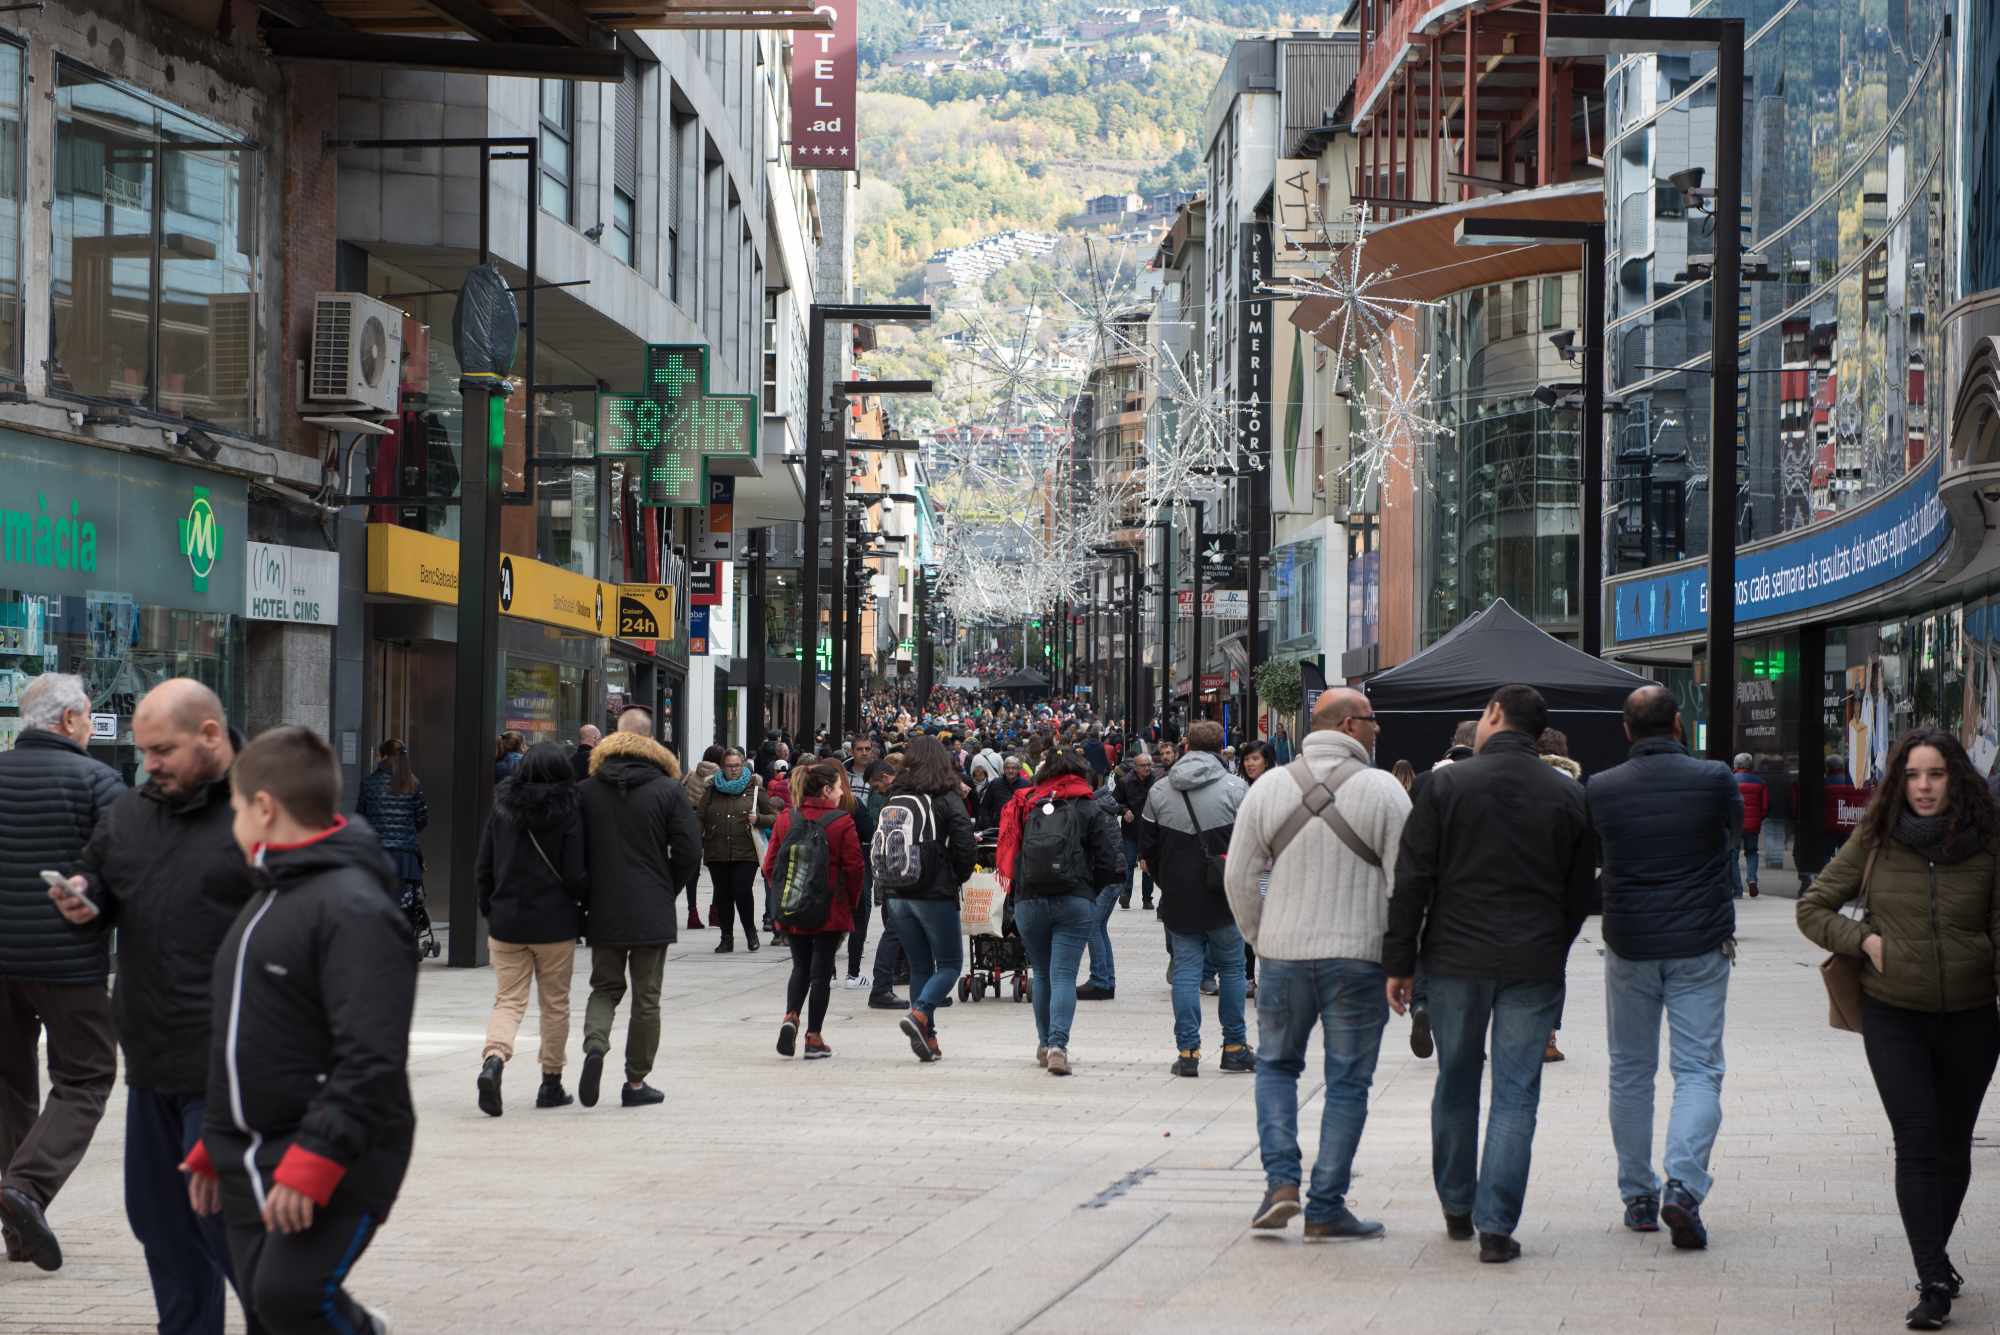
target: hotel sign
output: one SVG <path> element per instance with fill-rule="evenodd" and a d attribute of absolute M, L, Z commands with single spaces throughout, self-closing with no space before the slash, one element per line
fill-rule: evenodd
<path fill-rule="evenodd" d="M 831 32 L 798 32 L 793 39 L 790 74 L 792 137 L 790 164 L 795 169 L 856 171 L 856 91 L 858 68 L 858 0 L 825 0 L 813 12 L 830 16 L 834 25 Z"/>

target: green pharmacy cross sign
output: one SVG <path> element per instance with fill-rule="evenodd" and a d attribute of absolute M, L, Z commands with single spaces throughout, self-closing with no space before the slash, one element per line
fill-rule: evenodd
<path fill-rule="evenodd" d="M 655 506 L 698 507 L 709 504 L 708 460 L 718 457 L 755 457 L 760 407 L 757 395 L 726 395 L 709 393 L 709 351 L 706 345 L 653 344 L 647 346 L 645 392 L 637 395 L 600 394 L 601 454 L 642 456 L 642 503 Z"/>

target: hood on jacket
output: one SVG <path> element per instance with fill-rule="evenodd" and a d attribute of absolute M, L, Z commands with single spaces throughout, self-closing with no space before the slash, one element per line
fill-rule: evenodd
<path fill-rule="evenodd" d="M 271 887 L 282 891 L 314 876 L 350 868 L 361 870 L 373 879 L 393 902 L 400 899 L 401 886 L 399 877 L 373 829 L 360 817 L 338 817 L 336 825 L 320 836 L 299 844 L 267 847 L 263 851 L 262 879 Z"/>
<path fill-rule="evenodd" d="M 1566 774 L 1571 778 L 1580 782 L 1583 777 L 1583 769 L 1580 763 L 1569 757 L 1550 754 L 1544 754 L 1542 758 L 1544 762 Z"/>
<path fill-rule="evenodd" d="M 1203 751 L 1192 751 L 1177 760 L 1168 773 L 1168 779 L 1175 788 L 1188 791 L 1207 786 L 1229 776 L 1229 772 L 1217 754 Z"/>
<path fill-rule="evenodd" d="M 611 773 L 603 774 L 606 780 L 628 788 L 650 781 L 656 777 L 681 778 L 681 769 L 672 752 L 653 739 L 639 733 L 614 733 L 604 738 L 591 749 L 589 766 L 591 777 L 599 777 L 608 764 L 612 766 Z M 657 769 L 658 774 L 648 773 L 649 769 Z"/>
<path fill-rule="evenodd" d="M 565 825 L 579 808 L 574 780 L 546 783 L 525 783 L 518 774 L 496 786 L 494 796 L 495 811 L 513 822 L 539 830 L 555 830 Z"/>
<path fill-rule="evenodd" d="M 1088 780 L 1072 775 L 1064 775 L 1049 781 L 1032 785 L 1032 792 L 1024 800 L 1030 804 L 1047 796 L 1058 799 L 1081 798 L 1093 798 L 1097 792 Z"/>

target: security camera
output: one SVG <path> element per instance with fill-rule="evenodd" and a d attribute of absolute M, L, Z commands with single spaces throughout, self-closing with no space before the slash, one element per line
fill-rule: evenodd
<path fill-rule="evenodd" d="M 1691 196 L 1697 195 L 1700 191 L 1705 175 L 1705 168 L 1698 166 L 1694 166 L 1672 174 L 1668 178 L 1669 184 L 1682 193 Z"/>
<path fill-rule="evenodd" d="M 1565 363 L 1574 364 L 1578 358 L 1575 330 L 1561 330 L 1549 336 L 1549 340 L 1555 350 Z"/>

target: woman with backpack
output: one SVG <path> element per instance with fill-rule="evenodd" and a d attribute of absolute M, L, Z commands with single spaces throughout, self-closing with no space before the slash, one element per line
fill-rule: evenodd
<path fill-rule="evenodd" d="M 851 928 L 862 885 L 862 856 L 853 816 L 842 804 L 842 768 L 835 762 L 815 763 L 799 775 L 800 804 L 777 815 L 763 872 L 780 894 L 776 931 L 788 940 L 792 957 L 785 1014 L 776 1044 L 780 1056 L 794 1056 L 802 1006 L 806 1008 L 805 1060 L 832 1057 L 821 1031 L 829 1004 L 832 976 L 842 939 Z"/>
<path fill-rule="evenodd" d="M 1795 915 L 1802 934 L 1837 956 L 1859 957 L 1863 1047 L 1894 1136 L 1896 1198 L 1917 1271 L 1919 1302 L 1905 1315 L 1908 1329 L 1935 1330 L 1946 1324 L 1963 1281 L 1946 1252 L 1971 1179 L 1973 1131 L 2000 1052 L 2000 1015 L 1996 1015 L 1996 958 L 2000 958 L 2000 895 L 1995 888 L 1996 862 L 2000 860 L 2000 812 L 1955 735 L 1918 729 L 1899 740 L 1858 830 L 1798 901 Z M 1843 911 L 1858 900 L 1858 918 Z"/>
<path fill-rule="evenodd" d="M 702 849 L 712 887 L 711 922 L 722 934 L 714 953 L 733 952 L 733 923 L 740 920 L 748 951 L 759 951 L 754 891 L 759 863 L 754 830 L 772 828 L 779 813 L 739 750 L 713 748 L 719 758 L 694 794 L 693 804 L 701 825 Z"/>
<path fill-rule="evenodd" d="M 962 799 L 960 779 L 947 751 L 934 737 L 920 735 L 909 742 L 887 802 L 880 813 L 872 863 L 876 887 L 885 895 L 886 914 L 910 963 L 911 1008 L 900 1025 L 919 1061 L 932 1062 L 942 1056 L 935 1030 L 935 1012 L 960 976 L 964 954 L 958 903 L 960 888 L 972 873 L 976 852 L 971 820 Z"/>
<path fill-rule="evenodd" d="M 573 1101 L 561 1084 L 569 1032 L 569 999 L 577 937 L 582 927 L 579 906 L 589 889 L 584 827 L 570 755 L 559 744 L 544 742 L 529 750 L 511 777 L 496 788 L 493 811 L 482 834 L 475 872 L 480 914 L 486 919 L 496 988 L 477 1085 L 479 1108 L 490 1116 L 502 1116 L 501 1081 L 526 1007 L 531 981 L 539 989 L 541 1086 L 536 1095 L 536 1108 L 564 1107 Z"/>
<path fill-rule="evenodd" d="M 1035 784 L 1008 801 L 1002 813 L 996 863 L 1001 884 L 1013 901 L 1016 925 L 1030 961 L 1033 981 L 1031 997 L 1038 1037 L 1037 1060 L 1054 1076 L 1072 1073 L 1067 1051 L 1077 998 L 1076 979 L 1082 955 L 1098 924 L 1098 888 L 1117 884 L 1124 864 L 1117 818 L 1097 800 L 1088 763 L 1077 752 L 1052 752 Z"/>

